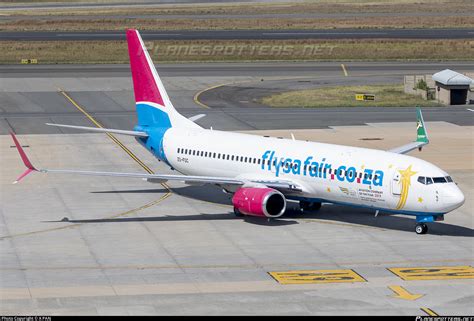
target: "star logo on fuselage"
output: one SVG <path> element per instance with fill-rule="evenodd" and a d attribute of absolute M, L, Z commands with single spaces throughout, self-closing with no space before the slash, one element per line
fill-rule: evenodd
<path fill-rule="evenodd" d="M 400 209 L 404 207 L 406 203 L 408 196 L 409 189 L 411 184 L 411 177 L 417 173 L 417 172 L 412 171 L 412 165 L 410 165 L 407 169 L 403 170 L 398 170 L 398 171 L 401 175 L 399 184 L 401 184 L 401 190 L 400 199 L 396 207 L 396 209 Z"/>

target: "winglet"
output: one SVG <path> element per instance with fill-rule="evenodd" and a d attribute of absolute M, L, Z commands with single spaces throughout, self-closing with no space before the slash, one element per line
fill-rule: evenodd
<path fill-rule="evenodd" d="M 421 108 L 417 106 L 416 113 L 417 111 L 417 142 L 429 143 L 428 135 L 426 129 L 424 122 L 423 117 L 421 110 Z"/>
<path fill-rule="evenodd" d="M 12 138 L 21 157 L 24 164 L 27 169 L 24 173 L 17 178 L 13 183 L 14 184 L 18 183 L 19 181 L 32 172 L 37 170 L 32 164 L 28 158 L 21 145 L 18 141 L 14 133 L 10 131 L 10 134 Z"/>

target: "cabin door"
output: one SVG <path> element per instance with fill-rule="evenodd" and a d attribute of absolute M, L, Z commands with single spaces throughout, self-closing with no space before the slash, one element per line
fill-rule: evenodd
<path fill-rule="evenodd" d="M 401 192 L 401 184 L 400 179 L 401 181 L 401 175 L 397 169 L 392 179 L 391 186 L 391 188 L 392 194 L 396 196 L 400 196 Z"/>

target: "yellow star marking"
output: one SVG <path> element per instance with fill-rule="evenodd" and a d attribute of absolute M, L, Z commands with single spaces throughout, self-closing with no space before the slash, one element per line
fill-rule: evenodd
<path fill-rule="evenodd" d="M 423 202 L 423 198 L 422 197 L 418 197 L 418 202 L 421 203 Z"/>
<path fill-rule="evenodd" d="M 417 173 L 417 172 L 412 171 L 412 165 L 410 165 L 407 169 L 403 170 L 399 170 L 400 176 L 401 174 L 400 182 L 398 182 L 402 185 L 401 188 L 401 192 L 400 199 L 397 205 L 396 209 L 400 209 L 403 208 L 406 203 L 408 195 L 410 184 L 411 177 Z"/>
<path fill-rule="evenodd" d="M 331 190 L 328 186 L 327 191 L 327 192 L 331 192 Z"/>

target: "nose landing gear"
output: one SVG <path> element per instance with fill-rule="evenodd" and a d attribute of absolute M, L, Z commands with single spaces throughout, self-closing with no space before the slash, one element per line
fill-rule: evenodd
<path fill-rule="evenodd" d="M 426 224 L 420 223 L 415 226 L 415 230 L 416 234 L 426 234 L 428 230 L 428 226 Z"/>

